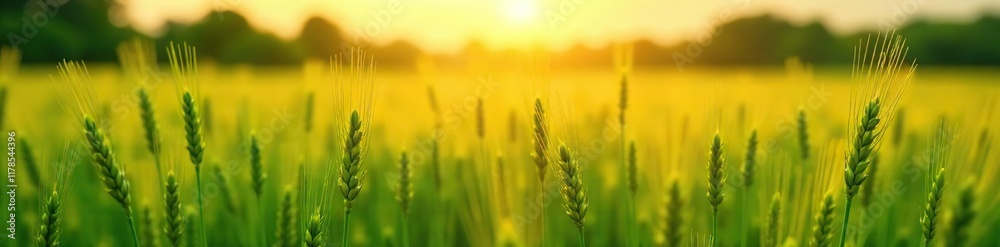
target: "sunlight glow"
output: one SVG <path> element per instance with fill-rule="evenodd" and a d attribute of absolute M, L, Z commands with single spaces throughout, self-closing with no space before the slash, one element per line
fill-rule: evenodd
<path fill-rule="evenodd" d="M 533 22 L 537 19 L 538 15 L 538 7 L 533 1 L 529 0 L 513 0 L 507 3 L 506 10 L 506 15 L 510 22 L 517 24 L 528 24 Z"/>

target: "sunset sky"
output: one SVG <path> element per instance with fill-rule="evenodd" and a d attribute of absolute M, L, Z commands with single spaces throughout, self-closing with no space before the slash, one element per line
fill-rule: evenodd
<path fill-rule="evenodd" d="M 662 45 L 668 45 L 707 33 L 712 25 L 738 17 L 770 14 L 799 25 L 819 20 L 835 33 L 844 34 L 877 29 L 879 22 L 896 23 L 918 19 L 954 22 L 973 21 L 984 15 L 1000 14 L 1000 0 L 847 0 L 835 1 L 795 0 L 464 0 L 164 0 L 118 0 L 124 5 L 112 11 L 113 21 L 122 25 L 130 25 L 143 32 L 155 35 L 162 32 L 164 24 L 170 21 L 188 23 L 200 20 L 213 10 L 232 10 L 245 16 L 254 28 L 288 39 L 296 38 L 308 17 L 320 16 L 333 22 L 352 39 L 359 36 L 370 38 L 376 44 L 385 44 L 398 40 L 405 40 L 427 51 L 439 53 L 457 52 L 471 40 L 479 40 L 490 49 L 521 48 L 540 44 L 556 50 L 568 48 L 577 43 L 597 47 L 622 40 L 649 39 Z"/>

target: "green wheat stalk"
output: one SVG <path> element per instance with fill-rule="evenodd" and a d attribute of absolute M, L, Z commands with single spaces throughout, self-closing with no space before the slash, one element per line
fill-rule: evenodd
<path fill-rule="evenodd" d="M 809 140 L 808 127 L 806 115 L 804 108 L 798 111 L 797 125 L 799 134 L 799 143 L 801 154 L 801 158 L 806 161 L 809 157 L 810 147 Z"/>
<path fill-rule="evenodd" d="M 37 246 L 44 247 L 56 247 L 61 244 L 60 239 L 62 232 L 62 222 L 63 218 L 62 195 L 66 194 L 71 188 L 73 181 L 72 179 L 73 171 L 77 163 L 77 149 L 73 146 L 67 146 L 65 156 L 60 156 L 58 162 L 54 167 L 54 170 L 46 174 L 54 174 L 52 192 L 40 203 L 41 207 L 38 212 L 41 214 L 41 221 L 37 224 L 39 225 L 33 236 Z M 43 191 L 40 187 L 38 191 Z"/>
<path fill-rule="evenodd" d="M 944 193 L 943 191 L 945 184 L 944 168 L 940 168 L 936 173 L 934 180 L 927 194 L 925 206 L 923 207 L 922 214 L 920 221 L 925 246 L 930 246 L 932 240 L 934 239 L 937 227 L 937 220 L 942 197 Z"/>
<path fill-rule="evenodd" d="M 779 234 L 781 210 L 781 198 L 779 193 L 775 193 L 772 198 L 769 209 L 767 217 L 767 231 L 764 238 L 764 246 L 777 246 L 779 239 Z"/>
<path fill-rule="evenodd" d="M 252 133 L 251 138 L 250 151 L 249 149 L 251 168 L 252 184 L 257 200 L 257 211 L 260 222 L 260 237 L 262 246 L 267 246 L 267 241 L 265 236 L 266 230 L 264 225 L 263 203 L 263 191 L 264 185 L 267 175 L 263 170 L 262 164 L 261 151 L 256 133 Z"/>
<path fill-rule="evenodd" d="M 621 169 L 623 169 L 623 174 L 627 174 L 630 168 L 626 158 L 626 152 L 629 152 L 626 148 L 626 139 L 627 137 L 625 133 L 626 119 L 625 115 L 628 105 L 628 84 L 627 75 L 623 73 L 620 83 L 619 121 L 620 125 L 620 131 L 622 135 L 621 142 L 621 152 L 620 159 Z M 635 205 L 634 192 L 632 192 L 628 201 L 627 231 L 626 246 L 634 246 L 638 244 L 638 236 L 636 235 L 635 210 Z M 630 192 L 634 190 L 631 189 L 631 184 L 626 184 L 625 188 L 629 188 Z M 631 182 L 631 177 L 627 182 Z"/>
<path fill-rule="evenodd" d="M 343 139 L 337 183 L 344 200 L 344 221 L 342 246 L 347 246 L 349 238 L 349 225 L 351 212 L 357 197 L 362 189 L 367 171 L 364 162 L 370 141 L 364 140 L 366 132 L 370 129 L 370 123 L 374 112 L 375 96 L 377 88 L 374 81 L 375 65 L 374 59 L 359 49 L 352 49 L 349 64 L 345 66 L 341 57 L 337 56 L 335 62 L 331 60 L 331 71 L 338 76 L 336 98 L 338 112 L 337 116 L 342 127 L 341 137 Z M 363 120 L 359 111 L 365 111 Z M 351 111 L 348 115 L 347 110 Z"/>
<path fill-rule="evenodd" d="M 876 149 L 875 145 L 877 139 L 881 133 L 876 129 L 881 120 L 879 116 L 881 106 L 878 97 L 868 103 L 861 115 L 856 134 L 853 138 L 852 147 L 847 155 L 847 162 L 844 171 L 847 201 L 841 238 L 841 247 L 845 245 L 847 229 L 853 197 L 858 193 L 863 182 L 867 179 L 868 175 L 867 169 L 871 163 L 871 159 Z"/>
<path fill-rule="evenodd" d="M 909 69 L 903 72 L 903 67 L 908 49 L 903 38 L 893 33 L 887 33 L 883 36 L 877 36 L 873 45 L 871 38 L 855 47 L 852 65 L 852 80 L 861 86 L 855 88 L 851 110 L 852 117 L 849 126 L 849 146 L 846 157 L 844 174 L 846 201 L 844 219 L 842 226 L 840 246 L 845 247 L 852 203 L 855 195 L 859 192 L 860 188 L 869 175 L 868 170 L 872 158 L 878 152 L 884 132 L 894 117 L 901 94 L 914 75 L 916 64 L 910 64 Z"/>
<path fill-rule="evenodd" d="M 149 206 L 144 204 L 140 209 L 142 216 L 140 221 L 142 232 L 142 239 L 143 246 L 159 246 L 159 237 L 157 233 L 157 229 L 152 211 Z"/>
<path fill-rule="evenodd" d="M 118 162 L 111 147 L 111 145 L 104 132 L 90 115 L 84 115 L 84 123 L 85 135 L 89 145 L 92 158 L 107 192 L 113 198 L 122 206 L 125 211 L 132 233 L 135 246 L 140 246 L 138 235 L 134 220 L 133 212 L 131 208 L 131 201 L 130 186 L 123 169 Z"/>
<path fill-rule="evenodd" d="M 412 199 L 413 195 L 411 177 L 412 175 L 410 167 L 410 161 L 406 152 L 402 152 L 400 158 L 398 167 L 399 177 L 397 185 L 396 199 L 400 205 L 401 211 L 402 241 L 404 247 L 409 247 L 409 228 L 408 230 L 409 221 L 410 203 Z"/>
<path fill-rule="evenodd" d="M 27 173 L 27 176 L 30 183 L 36 186 L 40 186 L 43 182 L 40 176 L 38 171 L 39 165 L 36 160 L 33 151 L 32 147 L 27 140 L 29 139 L 22 137 L 17 141 L 20 141 L 19 145 L 20 153 L 20 160 L 23 161 L 21 165 L 25 167 L 25 173 Z"/>
<path fill-rule="evenodd" d="M 62 233 L 62 202 L 59 192 L 54 190 L 43 203 L 42 214 L 41 221 L 39 225 L 39 230 L 36 232 L 35 241 L 38 247 L 58 247 L 60 244 L 60 237 Z"/>
<path fill-rule="evenodd" d="M 144 89 L 140 89 L 138 92 L 140 110 L 140 115 L 142 120 L 145 137 L 147 144 L 147 148 L 154 157 L 157 172 L 157 176 L 160 181 L 162 181 L 160 170 L 161 172 L 160 158 L 160 145 L 159 127 L 155 118 L 155 110 L 148 92 Z"/>
<path fill-rule="evenodd" d="M 813 226 L 812 241 L 814 246 L 823 247 L 831 246 L 833 244 L 832 240 L 833 230 L 834 226 L 833 226 L 835 206 L 832 193 L 827 192 L 821 204 L 819 210 L 814 217 L 815 223 L 814 228 Z"/>
<path fill-rule="evenodd" d="M 177 247 L 182 245 L 182 239 L 185 223 L 185 218 L 181 211 L 181 203 L 179 182 L 172 168 L 167 174 L 164 186 L 165 226 L 164 231 L 171 246 Z"/>
<path fill-rule="evenodd" d="M 346 135 L 344 140 L 343 155 L 339 172 L 340 176 L 338 182 L 340 191 L 344 199 L 345 215 L 342 246 L 347 246 L 349 223 L 351 211 L 356 198 L 363 186 L 362 182 L 367 172 L 362 161 L 362 139 L 365 133 L 361 130 L 362 124 L 358 111 L 354 110 L 351 114 Z"/>
<path fill-rule="evenodd" d="M 276 218 L 275 241 L 273 246 L 278 247 L 295 247 L 297 242 L 296 217 L 295 207 L 293 199 L 293 193 L 291 187 L 287 187 L 285 191 L 284 195 L 280 204 L 280 209 L 278 210 L 278 214 Z"/>
<path fill-rule="evenodd" d="M 683 218 L 683 211 L 682 213 L 684 202 L 681 193 L 680 185 L 678 180 L 674 179 L 670 187 L 666 206 L 667 210 L 666 219 L 665 218 L 666 225 L 664 234 L 666 246 L 680 246 L 683 237 L 683 233 L 680 228 L 683 223 L 682 216 Z"/>
<path fill-rule="evenodd" d="M 707 167 L 708 171 L 707 180 L 707 195 L 709 202 L 712 207 L 712 230 L 711 245 L 715 246 L 717 235 L 717 227 L 718 209 L 725 196 L 723 190 L 726 178 L 724 174 L 725 168 L 725 162 L 723 144 L 718 133 L 716 133 L 711 144 L 709 155 L 709 161 Z"/>
<path fill-rule="evenodd" d="M 540 98 L 536 98 L 534 102 L 534 107 L 532 121 L 533 138 L 532 139 L 533 149 L 532 156 L 538 176 L 538 195 L 541 201 L 544 197 L 544 189 L 546 173 L 548 169 L 549 162 L 548 151 L 549 146 L 548 131 L 548 125 L 546 121 L 546 116 L 544 107 Z M 545 247 L 545 236 L 546 224 L 544 202 L 539 202 L 542 206 L 540 216 L 540 227 L 541 245 Z"/>
<path fill-rule="evenodd" d="M 327 224 L 325 224 L 326 220 L 325 216 L 322 213 L 320 207 L 316 207 L 312 214 L 309 216 L 308 221 L 305 228 L 305 237 L 303 240 L 305 246 L 310 247 L 320 247 L 326 245 L 326 232 Z"/>
<path fill-rule="evenodd" d="M 75 98 L 77 104 L 73 106 L 60 102 L 66 110 L 78 110 L 72 114 L 82 114 L 83 136 L 93 164 L 97 171 L 101 182 L 105 190 L 123 209 L 127 217 L 133 238 L 134 245 L 140 245 L 131 204 L 130 186 L 122 166 L 116 157 L 104 124 L 100 126 L 90 114 L 98 112 L 95 107 L 96 97 L 90 77 L 85 64 L 81 62 L 69 61 L 63 61 L 57 65 L 57 69 L 71 92 L 65 92 L 67 97 Z"/>
<path fill-rule="evenodd" d="M 747 240 L 747 226 L 746 215 L 750 213 L 747 210 L 747 203 L 750 194 L 749 192 L 754 180 L 754 174 L 756 166 L 757 140 L 757 132 L 755 128 L 749 137 L 745 156 L 745 160 L 740 170 L 742 175 L 743 181 L 742 187 L 743 189 L 742 212 L 741 219 L 741 246 L 746 246 Z"/>
<path fill-rule="evenodd" d="M 202 246 L 208 246 L 204 215 L 204 207 L 201 177 L 201 166 L 205 150 L 205 139 L 202 127 L 202 119 L 200 109 L 191 91 L 197 89 L 195 86 L 197 75 L 196 47 L 186 45 L 188 44 L 175 45 L 171 42 L 167 49 L 167 53 L 175 79 L 181 84 L 187 84 L 182 90 L 181 103 L 182 114 L 185 130 L 185 136 L 189 158 L 194 167 L 196 178 L 199 219 Z"/>

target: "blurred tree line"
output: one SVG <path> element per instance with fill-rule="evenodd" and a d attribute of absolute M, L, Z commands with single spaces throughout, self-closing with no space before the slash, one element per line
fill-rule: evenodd
<path fill-rule="evenodd" d="M 852 49 L 865 34 L 834 36 L 822 24 L 815 22 L 799 27 L 768 16 L 761 16 L 736 20 L 689 38 L 686 42 L 670 46 L 662 46 L 646 40 L 636 41 L 636 62 L 640 64 L 781 64 L 786 57 L 796 56 L 809 63 L 849 63 L 852 58 Z M 127 27 L 118 27 L 109 20 L 109 9 L 116 7 L 114 2 L 107 0 L 10 0 L 0 2 L 0 26 L 5 38 L 3 45 L 21 48 L 25 63 L 51 63 L 64 59 L 110 62 L 116 61 L 115 47 L 121 41 L 141 34 Z M 310 18 L 297 39 L 288 41 L 253 29 L 243 17 L 233 12 L 218 12 L 207 15 L 201 22 L 190 25 L 169 24 L 163 36 L 153 38 L 161 48 L 171 41 L 185 41 L 198 47 L 199 56 L 225 64 L 241 63 L 262 64 L 296 64 L 310 57 L 325 59 L 338 52 L 345 41 L 343 32 L 335 25 L 322 18 Z M 912 22 L 897 31 L 909 40 L 909 56 L 924 65 L 1000 65 L 1000 18 L 989 16 L 967 24 Z M 554 62 L 570 66 L 583 65 L 602 65 L 610 63 L 611 48 L 592 50 L 579 45 L 565 51 L 551 54 Z M 421 51 L 410 43 L 399 41 L 385 46 L 367 47 L 383 65 L 410 66 Z M 483 53 L 481 43 L 472 40 L 465 49 L 466 53 Z M 504 54 L 515 51 L 500 51 L 491 53 Z"/>

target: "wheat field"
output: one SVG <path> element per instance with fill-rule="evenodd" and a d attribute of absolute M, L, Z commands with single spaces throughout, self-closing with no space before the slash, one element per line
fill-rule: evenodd
<path fill-rule="evenodd" d="M 845 167 L 855 139 L 859 100 L 867 104 L 849 65 L 814 67 L 790 58 L 784 67 L 715 67 L 676 69 L 621 66 L 584 69 L 554 69 L 536 61 L 511 59 L 510 66 L 446 66 L 424 61 L 414 69 L 372 68 L 379 58 L 353 63 L 348 56 L 340 67 L 337 59 L 309 62 L 297 67 L 220 66 L 210 63 L 194 64 L 197 73 L 172 68 L 170 64 L 129 60 L 140 68 L 117 64 L 85 64 L 88 77 L 74 84 L 55 65 L 33 64 L 6 71 L 2 125 L 17 145 L 7 145 L 16 155 L 16 171 L 8 170 L 9 184 L 16 184 L 16 238 L 2 241 L 8 246 L 501 246 L 743 246 L 998 246 L 1000 224 L 997 141 L 998 71 L 986 68 L 919 67 L 893 108 L 883 104 L 875 145 L 866 175 L 851 203 L 845 195 Z M 155 127 L 145 120 L 138 89 L 147 91 Z M 95 154 L 93 135 L 105 135 L 108 154 Z M 98 130 L 85 133 L 81 112 L 92 114 Z M 184 108 L 189 90 L 198 114 Z M 150 144 L 149 129 L 157 129 L 157 145 Z M 545 125 L 546 138 L 538 138 L 538 123 Z M 149 49 L 166 58 L 164 46 Z M 903 75 L 890 73 L 886 80 L 902 80 Z M 116 161 L 123 175 L 108 170 Z M 755 152 L 747 153 L 752 132 Z M 844 214 L 846 204 L 852 205 L 848 222 Z M 96 162 L 109 154 L 115 162 Z M 129 198 L 116 198 L 118 191 L 127 192 Z M 539 119 L 536 98 L 545 114 Z M 537 144 L 547 141 L 541 155 Z M 544 169 L 536 160 L 545 155 Z"/>

